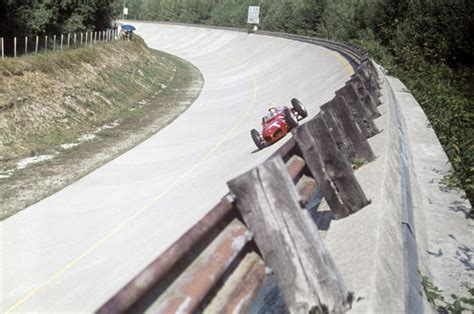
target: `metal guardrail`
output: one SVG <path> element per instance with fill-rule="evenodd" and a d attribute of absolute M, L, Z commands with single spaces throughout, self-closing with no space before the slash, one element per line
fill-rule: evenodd
<path fill-rule="evenodd" d="M 247 227 L 235 201 L 233 193 L 225 195 L 215 207 L 160 256 L 135 277 L 100 308 L 96 313 L 114 313 L 144 311 L 163 313 L 180 312 L 247 312 L 263 284 L 266 276 L 266 257 L 261 254 L 258 242 L 254 239 L 252 231 Z M 335 217 L 340 218 L 351 214 L 368 204 L 354 176 L 350 161 L 359 154 L 370 156 L 370 147 L 365 140 L 378 132 L 372 120 L 379 115 L 377 108 L 380 88 L 376 71 L 364 50 L 345 44 L 301 36 L 262 32 L 268 35 L 303 41 L 334 49 L 352 57 L 359 66 L 356 72 L 341 90 L 337 91 L 334 99 L 322 107 L 322 112 L 302 126 L 296 129 L 295 135 L 269 158 L 282 158 L 303 206 L 321 189 Z M 329 141 L 319 143 L 317 138 L 306 139 L 315 126 L 325 125 L 319 132 L 330 132 Z M 349 131 L 341 126 L 344 119 L 352 121 L 352 130 L 357 130 L 358 137 L 350 136 Z M 315 147 L 323 144 L 332 149 L 316 150 L 319 156 L 314 156 Z M 347 178 L 352 178 L 356 186 L 347 186 Z M 344 171 L 334 174 L 331 169 L 341 169 L 342 164 Z M 337 145 L 334 139 L 337 133 L 341 142 Z M 333 125 L 327 126 L 335 119 L 342 119 Z M 346 183 L 341 183 L 334 175 L 339 176 Z M 359 146 L 364 150 L 354 150 L 354 145 Z M 340 302 L 352 302 L 350 297 Z M 348 203 L 360 204 L 356 208 Z M 338 184 L 346 184 L 345 190 Z M 318 164 L 323 159 L 324 167 Z M 338 108 L 346 108 L 342 113 Z M 335 155 L 326 155 L 332 151 Z"/>

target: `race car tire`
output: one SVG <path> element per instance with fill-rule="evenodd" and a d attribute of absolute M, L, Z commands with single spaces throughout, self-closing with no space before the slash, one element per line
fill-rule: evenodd
<path fill-rule="evenodd" d="M 259 149 L 263 149 L 265 146 L 265 142 L 263 139 L 263 138 L 257 130 L 253 129 L 251 131 L 251 136 L 255 144 L 258 148 Z"/>
<path fill-rule="evenodd" d="M 294 113 L 290 109 L 286 109 L 285 112 L 285 120 L 290 130 L 298 126 L 298 120 Z"/>
<path fill-rule="evenodd" d="M 308 115 L 308 113 L 306 109 L 302 103 L 296 98 L 291 99 L 292 108 L 298 113 L 298 115 L 302 118 L 306 118 Z"/>

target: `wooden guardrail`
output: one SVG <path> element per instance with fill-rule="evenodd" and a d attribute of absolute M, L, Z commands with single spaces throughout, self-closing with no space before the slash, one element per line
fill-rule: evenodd
<path fill-rule="evenodd" d="M 231 191 L 205 216 L 159 257 L 148 266 L 99 309 L 97 313 L 110 313 L 148 311 L 159 313 L 178 313 L 205 312 L 212 313 L 247 312 L 263 284 L 267 270 L 272 269 L 287 306 L 293 312 L 306 312 L 313 311 L 341 313 L 351 308 L 352 295 L 347 289 L 331 257 L 319 235 L 317 228 L 304 207 L 320 188 L 335 219 L 341 219 L 359 210 L 369 203 L 354 175 L 353 164 L 369 162 L 375 158 L 367 139 L 379 132 L 372 120 L 380 115 L 377 109 L 379 103 L 379 86 L 377 73 L 371 61 L 361 56 L 361 62 L 355 73 L 342 89 L 337 91 L 334 99 L 322 106 L 320 114 L 294 130 L 294 136 L 269 158 L 266 162 L 228 183 Z"/>

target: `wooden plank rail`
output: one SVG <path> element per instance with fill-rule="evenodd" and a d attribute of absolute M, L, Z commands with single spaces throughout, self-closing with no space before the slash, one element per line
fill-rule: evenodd
<path fill-rule="evenodd" d="M 318 115 L 312 120 L 297 128 L 295 134 L 295 139 L 303 154 L 305 161 L 319 184 L 324 196 L 336 219 L 343 218 L 357 211 L 368 204 L 370 204 L 355 177 L 351 166 L 347 161 L 337 146 L 331 133 L 322 116 Z"/>
<path fill-rule="evenodd" d="M 351 308 L 352 296 L 348 291 L 329 253 L 325 247 L 316 226 L 311 219 L 307 211 L 301 209 L 297 192 L 281 158 L 275 157 L 228 183 L 230 189 L 236 196 L 236 204 L 246 223 L 254 234 L 255 240 L 262 254 L 267 265 L 273 269 L 277 282 L 291 313 L 307 313 L 318 310 L 322 313 L 341 313 Z"/>
<path fill-rule="evenodd" d="M 371 95 L 365 87 L 359 75 L 354 75 L 345 85 L 353 85 L 358 96 L 361 101 L 364 105 L 369 115 L 369 118 L 373 119 L 377 118 L 381 115 L 377 108 L 377 103 L 374 96 Z"/>
<path fill-rule="evenodd" d="M 371 117 L 369 112 L 362 102 L 356 91 L 356 89 L 353 84 L 349 84 L 340 89 L 336 91 L 336 97 L 340 96 L 344 98 L 344 100 L 351 110 L 354 117 L 354 120 L 363 134 L 368 138 L 372 137 L 380 132 Z"/>
<path fill-rule="evenodd" d="M 338 96 L 331 101 L 321 106 L 322 113 L 322 117 L 328 126 L 337 146 L 340 148 L 348 163 L 352 164 L 353 161 L 357 159 L 369 162 L 375 159 L 375 156 L 366 138 L 357 125 L 349 108 L 342 97 Z"/>
<path fill-rule="evenodd" d="M 230 242 L 220 245 L 214 245 L 213 249 L 207 249 L 212 244 L 211 240 L 221 237 L 229 239 L 224 232 L 231 222 L 236 225 L 239 214 L 232 204 L 233 196 L 227 195 L 222 201 L 159 257 L 147 267 L 99 309 L 96 313 L 105 313 L 142 312 L 149 308 L 154 312 L 164 312 L 172 311 L 171 307 L 163 307 L 162 301 L 166 295 L 167 304 L 182 304 L 183 299 L 178 297 L 179 292 L 186 296 L 188 304 L 187 310 L 204 310 L 210 302 L 214 308 L 221 308 L 225 312 L 238 304 L 241 311 L 249 307 L 258 292 L 265 278 L 264 266 L 263 261 L 258 262 L 253 256 L 250 267 L 244 261 L 249 259 L 247 251 L 250 243 L 242 247 L 239 252 L 234 252 L 236 256 L 227 254 L 233 250 L 229 247 Z M 287 161 L 286 170 L 295 183 L 299 183 L 306 166 L 305 161 L 300 157 L 292 154 L 296 146 L 294 140 L 282 151 L 287 153 L 283 156 Z M 300 198 L 302 203 L 307 203 L 316 190 L 316 184 L 314 179 L 305 177 L 305 181 L 298 185 L 301 192 Z M 219 287 L 223 284 L 217 280 L 239 273 L 239 268 L 242 273 L 238 279 L 224 287 Z M 199 264 L 199 260 L 205 259 L 216 260 L 217 263 L 208 268 L 205 262 Z M 192 281 L 200 284 L 200 290 L 186 290 Z M 250 272 L 256 276 L 246 284 L 240 280 L 249 276 L 246 272 Z M 213 297 L 226 298 L 226 305 L 214 301 Z M 229 259 L 222 258 L 223 256 L 232 257 L 235 265 L 228 269 Z M 208 276 L 214 276 L 216 280 L 202 284 Z M 188 284 L 182 284 L 184 278 Z M 238 239 L 237 234 L 232 239 Z"/>

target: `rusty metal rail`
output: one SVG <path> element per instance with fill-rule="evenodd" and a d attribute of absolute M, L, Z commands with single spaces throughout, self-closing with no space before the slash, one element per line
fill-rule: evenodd
<path fill-rule="evenodd" d="M 185 309 L 186 312 L 205 311 L 207 306 L 211 306 L 214 310 L 219 307 L 216 300 L 223 299 L 220 307 L 226 311 L 238 305 L 240 310 L 251 305 L 263 283 L 265 277 L 264 264 L 258 254 L 258 250 L 252 240 L 252 235 L 244 225 L 238 212 L 234 207 L 232 195 L 227 194 L 215 207 L 160 256 L 148 266 L 99 309 L 96 313 L 117 313 L 149 310 L 160 313 L 170 313 Z M 316 181 L 310 177 L 303 157 L 294 154 L 295 142 L 291 140 L 276 152 L 285 160 L 288 172 L 298 187 L 302 203 L 306 204 L 316 190 Z M 225 279 L 233 276 L 240 278 L 229 281 Z"/>

